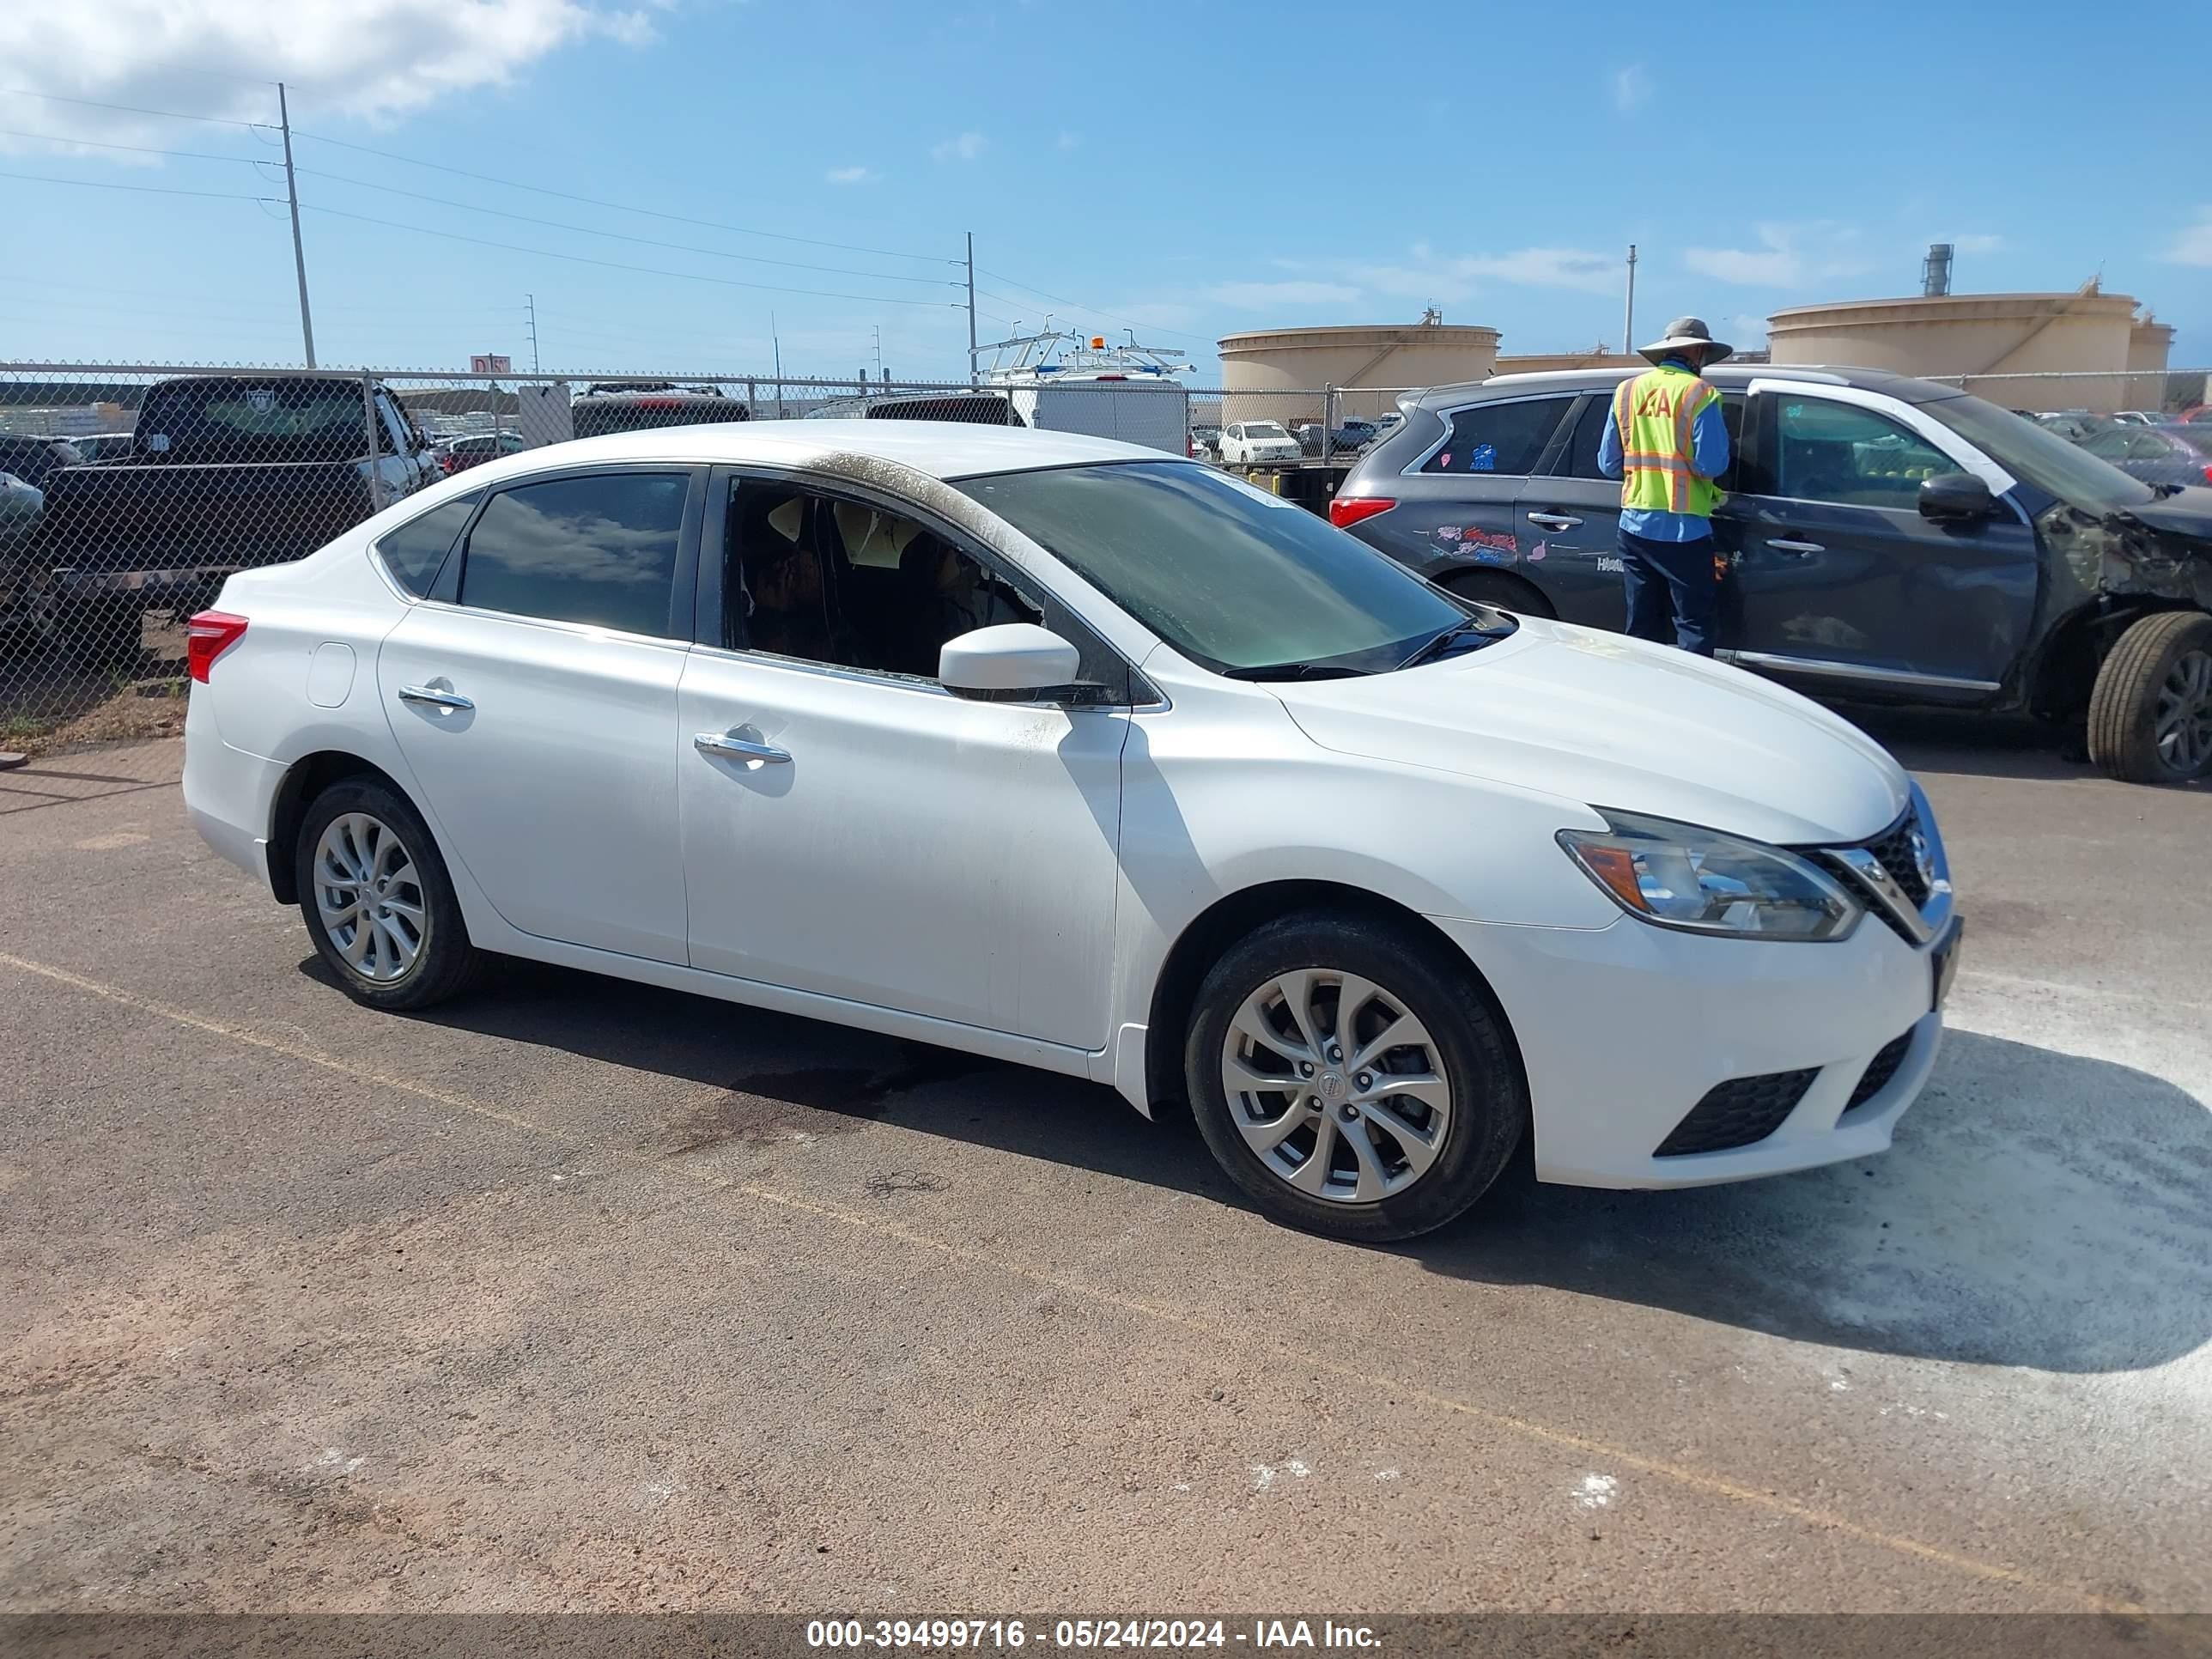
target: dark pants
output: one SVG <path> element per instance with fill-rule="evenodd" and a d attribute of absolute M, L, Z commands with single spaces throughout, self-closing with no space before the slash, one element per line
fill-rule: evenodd
<path fill-rule="evenodd" d="M 1709 536 L 1681 543 L 1650 539 L 1622 530 L 1619 534 L 1626 599 L 1626 632 L 1632 636 L 1663 644 L 1671 643 L 1696 654 L 1712 657 L 1717 640 L 1720 588 L 1715 568 L 1714 540 Z"/>

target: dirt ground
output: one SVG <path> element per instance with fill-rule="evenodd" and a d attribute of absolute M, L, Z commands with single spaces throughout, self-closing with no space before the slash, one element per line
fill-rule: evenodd
<path fill-rule="evenodd" d="M 1765 1183 L 1655 1195 L 1551 1189 L 1516 1173 L 1468 1222 L 1404 1249 L 1361 1249 L 1285 1232 L 1242 1207 L 1188 1129 L 1146 1123 L 1103 1089 L 775 1015 L 516 963 L 470 1000 L 412 1019 L 359 1010 L 325 978 L 298 921 L 198 842 L 180 810 L 176 742 L 106 746 L 0 775 L 0 1611 L 1210 1608 L 2173 1612 L 2212 1608 L 2212 793 L 2108 785 L 2034 750 L 1907 726 L 1883 730 L 1928 784 L 1949 836 L 1969 933 L 1936 1079 L 1884 1158 Z"/>

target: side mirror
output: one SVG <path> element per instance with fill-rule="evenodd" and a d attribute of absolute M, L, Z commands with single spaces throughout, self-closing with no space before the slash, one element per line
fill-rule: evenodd
<path fill-rule="evenodd" d="M 1969 522 L 1987 519 L 1996 512 L 1996 501 L 1985 481 L 1974 474 L 1953 472 L 1933 476 L 1923 481 L 1917 495 L 1920 514 L 1929 520 Z"/>
<path fill-rule="evenodd" d="M 986 701 L 1022 702 L 1040 700 L 1074 684 L 1080 666 L 1078 647 L 1038 625 L 1019 622 L 977 629 L 945 642 L 939 650 L 939 679 L 945 689 L 957 696 Z"/>

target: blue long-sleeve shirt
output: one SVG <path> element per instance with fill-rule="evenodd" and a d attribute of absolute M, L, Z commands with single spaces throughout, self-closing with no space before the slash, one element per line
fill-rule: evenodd
<path fill-rule="evenodd" d="M 1624 508 L 1620 514 L 1620 527 L 1630 533 L 1658 541 L 1685 542 L 1708 538 L 1712 534 L 1709 518 L 1659 509 Z M 1698 413 L 1693 423 L 1692 466 L 1697 477 L 1715 480 L 1728 469 L 1731 455 L 1720 400 L 1715 399 Z M 1622 477 L 1623 454 L 1617 421 L 1609 417 L 1605 423 L 1597 458 L 1598 469 L 1606 478 L 1618 479 Z M 1685 360 L 1669 357 L 1662 363 L 1694 373 Z"/>

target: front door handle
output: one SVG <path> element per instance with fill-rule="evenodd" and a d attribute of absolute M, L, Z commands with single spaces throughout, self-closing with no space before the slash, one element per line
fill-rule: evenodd
<path fill-rule="evenodd" d="M 1562 531 L 1579 526 L 1583 521 L 1581 518 L 1565 514 L 1532 511 L 1526 515 L 1528 521 L 1549 530 Z"/>
<path fill-rule="evenodd" d="M 765 744 L 741 738 L 734 734 L 708 732 L 696 734 L 694 739 L 695 748 L 702 752 L 753 763 L 787 764 L 793 759 L 788 752 Z"/>
<path fill-rule="evenodd" d="M 472 711 L 475 706 L 472 700 L 452 691 L 427 685 L 407 685 L 400 688 L 398 693 L 400 701 L 455 711 Z"/>
<path fill-rule="evenodd" d="M 1804 556 L 1821 553 L 1826 550 L 1823 544 L 1802 540 L 1778 538 L 1767 540 L 1766 546 L 1775 550 L 1799 556 Z"/>

